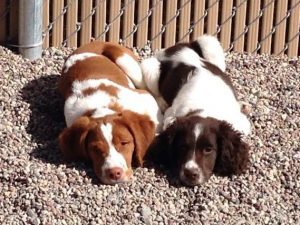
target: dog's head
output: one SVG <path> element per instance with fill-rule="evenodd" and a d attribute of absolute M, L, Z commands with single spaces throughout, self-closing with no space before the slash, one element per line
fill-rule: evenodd
<path fill-rule="evenodd" d="M 183 183 L 190 186 L 202 184 L 209 179 L 209 178 L 214 172 L 220 175 L 229 176 L 235 174 L 239 174 L 247 167 L 248 161 L 248 153 L 249 147 L 241 138 L 241 134 L 233 129 L 228 123 L 211 118 L 204 118 L 194 115 L 179 118 L 163 132 L 159 136 L 157 139 L 155 148 L 160 158 L 176 172 Z"/>
<path fill-rule="evenodd" d="M 141 115 L 128 111 L 124 111 L 117 115 L 113 115 L 97 119 L 87 116 L 83 116 L 77 119 L 69 128 L 65 128 L 60 135 L 59 138 L 60 149 L 67 160 L 73 160 L 84 159 L 92 161 L 94 170 L 97 176 L 103 183 L 112 184 L 129 181 L 132 177 L 133 174 L 131 164 L 132 166 L 133 156 L 137 165 L 142 165 L 144 156 L 149 145 L 154 137 L 155 131 L 154 123 L 146 116 Z"/>

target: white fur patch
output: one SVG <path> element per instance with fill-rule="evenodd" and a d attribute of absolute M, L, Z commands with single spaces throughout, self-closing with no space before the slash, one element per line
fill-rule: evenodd
<path fill-rule="evenodd" d="M 201 133 L 202 133 L 203 129 L 202 125 L 200 124 L 196 124 L 195 128 L 194 129 L 194 133 L 196 141 Z"/>
<path fill-rule="evenodd" d="M 65 100 L 64 112 L 67 126 L 71 126 L 74 121 L 89 110 L 95 110 L 95 115 L 92 116 L 94 117 L 98 116 L 101 117 L 107 115 L 116 113 L 108 108 L 109 104 L 113 101 L 113 97 L 108 94 L 107 92 L 103 91 L 97 91 L 92 94 L 87 96 L 83 96 L 82 92 L 88 88 L 97 88 L 101 84 L 100 80 L 87 80 L 83 81 L 74 81 L 72 90 L 73 94 Z"/>
<path fill-rule="evenodd" d="M 223 53 L 223 49 L 220 43 L 216 37 L 209 35 L 203 35 L 197 39 L 197 41 L 201 49 L 204 59 L 213 64 L 217 66 L 224 72 L 226 68 L 224 52 Z"/>
<path fill-rule="evenodd" d="M 143 78 L 142 72 L 139 64 L 136 60 L 129 55 L 127 54 L 125 54 L 117 58 L 116 63 L 128 76 L 132 81 L 135 85 L 137 87 L 143 89 L 145 89 L 146 86 L 144 81 Z"/>
<path fill-rule="evenodd" d="M 71 126 L 75 119 L 79 117 L 89 110 L 95 110 L 93 117 L 102 117 L 106 115 L 114 114 L 115 112 L 109 108 L 110 105 L 116 103 L 125 110 L 129 110 L 144 115 L 148 115 L 153 122 L 158 126 L 162 120 L 162 115 L 158 106 L 153 96 L 147 93 L 143 93 L 143 94 L 135 92 L 130 89 L 117 84 L 109 80 L 105 79 L 88 79 L 90 80 L 78 81 L 74 81 L 72 89 L 73 93 L 65 102 L 65 106 L 64 109 L 67 126 Z M 104 90 L 98 90 L 90 95 L 84 96 L 82 92 L 88 88 L 96 88 L 103 84 L 107 86 L 111 86 L 118 89 L 117 96 L 113 96 L 108 93 Z"/>
<path fill-rule="evenodd" d="M 211 117 L 220 120 L 226 121 L 233 126 L 233 128 L 245 134 L 246 135 L 250 133 L 250 123 L 244 114 L 241 113 L 239 104 L 234 95 L 232 90 L 220 77 L 213 74 L 208 70 L 204 68 L 199 68 L 189 82 L 182 86 L 173 102 L 172 106 L 167 110 L 164 116 L 164 121 L 170 121 L 170 117 L 179 117 L 184 116 L 191 111 L 200 110 L 199 115 L 203 117 Z"/>
<path fill-rule="evenodd" d="M 75 80 L 72 85 L 72 91 L 77 94 L 80 95 L 81 95 L 83 90 L 90 88 L 95 88 L 99 87 L 100 84 L 102 84 L 102 80 L 98 79 L 87 79 L 89 80 L 79 81 Z"/>
<path fill-rule="evenodd" d="M 87 52 L 85 53 L 75 54 L 70 56 L 66 61 L 64 65 L 64 69 L 63 72 L 66 73 L 76 62 L 81 61 L 87 58 L 92 57 L 98 56 L 100 55 L 93 53 Z"/>
<path fill-rule="evenodd" d="M 192 159 L 190 160 L 184 164 L 184 168 L 187 169 L 199 169 L 199 167 L 197 163 L 196 163 L 194 159 Z"/>
<path fill-rule="evenodd" d="M 187 161 L 182 167 L 179 174 L 180 180 L 189 185 L 191 184 L 189 179 L 186 176 L 184 171 L 187 170 L 196 170 L 199 176 L 197 180 L 193 181 L 193 185 L 198 184 L 200 184 L 204 182 L 204 177 L 203 172 L 194 159 L 190 159 L 192 160 Z"/>
<path fill-rule="evenodd" d="M 133 89 L 135 89 L 135 85 L 133 83 L 130 79 L 130 78 L 126 76 L 128 82 L 128 86 Z"/>
<path fill-rule="evenodd" d="M 160 95 L 159 92 L 158 85 L 160 74 L 160 62 L 155 57 L 151 57 L 151 58 L 146 59 L 141 62 L 141 68 L 143 73 L 144 79 L 148 88 L 155 96 L 159 96 Z"/>
<path fill-rule="evenodd" d="M 102 166 L 102 174 L 105 174 L 105 170 L 110 169 L 115 167 L 122 168 L 124 172 L 128 169 L 125 158 L 124 159 L 123 155 L 118 152 L 115 148 L 112 142 L 113 137 L 112 134 L 112 126 L 109 122 L 108 124 L 102 124 L 100 127 L 100 129 L 109 147 L 109 149 L 108 156 L 106 157 Z"/>
<path fill-rule="evenodd" d="M 203 130 L 203 126 L 202 125 L 198 123 L 198 124 L 195 125 L 194 130 L 195 139 L 195 143 L 197 143 L 197 140 L 201 134 Z M 192 158 L 192 160 L 190 160 L 195 162 L 194 159 L 195 161 L 196 150 L 196 146 L 195 144 Z"/>

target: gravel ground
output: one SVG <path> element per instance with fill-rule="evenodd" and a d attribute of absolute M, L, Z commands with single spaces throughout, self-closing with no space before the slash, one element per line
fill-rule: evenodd
<path fill-rule="evenodd" d="M 78 162 L 68 164 L 64 162 L 58 149 L 57 136 L 64 126 L 63 113 L 63 103 L 56 90 L 56 85 L 64 59 L 71 49 L 59 49 L 51 48 L 42 53 L 44 58 L 31 62 L 0 46 L 0 224 L 123 224 L 286 224 L 300 224 L 300 147 L 299 143 L 300 111 L 300 58 L 293 59 L 264 55 L 238 54 L 232 53 L 227 56 L 228 69 L 241 100 L 247 103 L 247 109 L 253 125 L 253 133 L 247 140 L 251 147 L 251 165 L 246 174 L 230 178 L 213 176 L 204 186 L 190 188 L 180 186 L 175 180 L 169 179 L 168 171 L 155 169 L 151 166 L 135 169 L 135 180 L 131 183 L 112 186 L 99 184 L 90 165 Z M 149 50 L 139 52 L 144 55 L 150 54 Z"/>

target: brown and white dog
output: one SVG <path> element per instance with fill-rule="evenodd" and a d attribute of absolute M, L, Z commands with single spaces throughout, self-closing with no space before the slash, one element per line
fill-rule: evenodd
<path fill-rule="evenodd" d="M 176 169 L 181 181 L 188 185 L 197 185 L 204 182 L 215 172 L 224 175 L 239 174 L 246 168 L 248 160 L 248 146 L 242 139 L 242 135 L 250 134 L 250 123 L 247 118 L 242 112 L 231 81 L 225 73 L 225 59 L 222 47 L 215 37 L 204 35 L 195 41 L 188 43 L 180 43 L 159 52 L 154 57 L 143 60 L 141 65 L 146 85 L 156 98 L 163 111 L 165 110 L 163 124 L 164 130 L 159 136 L 154 149 L 160 149 L 160 157 L 165 162 Z"/>
<path fill-rule="evenodd" d="M 77 49 L 66 59 L 59 84 L 59 89 L 65 100 L 64 111 L 67 128 L 64 129 L 59 136 L 59 142 L 61 150 L 67 160 L 73 160 L 84 159 L 92 161 L 93 167 L 97 176 L 103 183 L 110 184 L 129 181 L 133 177 L 132 166 L 132 159 L 134 156 L 138 165 L 142 165 L 144 156 L 149 145 L 153 139 L 158 128 L 159 122 L 162 116 L 158 106 L 154 98 L 146 91 L 135 89 L 133 83 L 138 87 L 143 87 L 144 85 L 140 66 L 135 55 L 128 49 L 119 45 L 106 42 L 95 41 Z"/>

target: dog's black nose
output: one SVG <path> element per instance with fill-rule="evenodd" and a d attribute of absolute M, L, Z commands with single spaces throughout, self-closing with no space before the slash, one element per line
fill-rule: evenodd
<path fill-rule="evenodd" d="M 184 175 L 187 179 L 191 181 L 195 181 L 198 180 L 200 175 L 199 176 L 199 172 L 198 169 L 194 169 L 195 168 L 191 169 L 184 169 Z"/>

